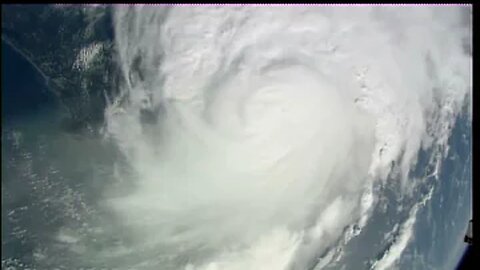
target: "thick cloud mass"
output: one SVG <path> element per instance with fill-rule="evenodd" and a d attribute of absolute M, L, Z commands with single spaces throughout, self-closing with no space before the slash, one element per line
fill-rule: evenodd
<path fill-rule="evenodd" d="M 463 50 L 470 31 L 462 20 L 465 11 L 457 7 L 296 7 L 236 6 L 172 7 L 135 6 L 130 8 L 118 7 L 115 16 L 116 43 L 125 79 L 123 95 L 107 109 L 108 129 L 137 173 L 135 189 L 128 195 L 109 202 L 135 237 L 136 250 L 155 253 L 153 264 L 174 269 L 303 269 L 315 265 L 315 260 L 341 237 L 346 227 L 356 222 L 365 223 L 372 203 L 364 203 L 374 182 L 387 179 L 393 161 L 401 162 L 401 177 L 404 187 L 410 186 L 408 172 L 422 144 L 443 143 L 449 132 L 444 124 L 454 118 L 470 89 L 470 56 Z"/>

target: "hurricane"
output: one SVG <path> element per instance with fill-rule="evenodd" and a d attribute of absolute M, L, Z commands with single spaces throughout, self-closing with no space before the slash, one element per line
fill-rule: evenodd
<path fill-rule="evenodd" d="M 120 188 L 104 186 L 98 194 L 96 207 L 109 214 L 101 217 L 98 228 L 82 235 L 64 227 L 59 232 L 72 247 L 70 265 L 103 269 L 183 269 L 187 270 L 314 269 L 356 265 L 342 260 L 349 255 L 348 245 L 376 224 L 384 224 L 388 241 L 364 267 L 368 269 L 390 269 L 396 265 L 411 241 L 417 215 L 432 198 L 454 125 L 466 106 L 466 118 L 471 120 L 472 71 L 471 38 L 471 10 L 467 6 L 309 5 L 120 5 L 112 7 L 115 57 L 120 76 L 115 94 L 107 93 L 100 142 L 108 141 L 117 152 L 110 177 Z M 375 217 L 391 198 L 395 195 L 398 216 L 393 223 L 380 221 Z M 417 167 L 430 168 L 427 174 L 415 175 Z M 98 241 L 93 244 L 87 241 L 94 233 Z M 94 230 L 101 231 L 105 238 L 99 239 Z M 85 146 L 88 156 L 95 147 Z M 420 157 L 420 152 L 429 153 L 427 158 Z"/>

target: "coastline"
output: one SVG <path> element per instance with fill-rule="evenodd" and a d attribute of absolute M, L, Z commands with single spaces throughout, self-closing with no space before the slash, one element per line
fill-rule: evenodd
<path fill-rule="evenodd" d="M 41 75 L 44 80 L 47 87 L 50 85 L 50 80 L 48 76 L 42 71 L 38 65 L 34 63 L 32 59 L 24 52 L 20 49 L 15 46 L 9 39 L 2 34 L 1 40 L 8 46 L 11 48 L 31 64 L 37 72 Z"/>

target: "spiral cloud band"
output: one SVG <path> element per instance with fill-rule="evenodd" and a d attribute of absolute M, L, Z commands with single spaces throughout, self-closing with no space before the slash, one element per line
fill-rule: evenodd
<path fill-rule="evenodd" d="M 392 161 L 400 163 L 400 180 L 406 192 L 412 185 L 408 173 L 420 148 L 443 143 L 449 131 L 443 124 L 453 119 L 470 93 L 471 57 L 465 50 L 470 31 L 462 19 L 468 10 L 452 7 L 219 6 L 187 7 L 134 6 L 117 8 L 115 12 L 115 33 L 120 66 L 125 79 L 121 95 L 107 110 L 107 128 L 136 172 L 135 188 L 129 195 L 109 201 L 124 225 L 130 227 L 138 252 L 152 254 L 151 265 L 161 265 L 166 269 L 308 269 L 315 266 L 316 259 L 338 241 L 350 225 L 365 223 L 375 197 L 370 190 L 374 183 L 386 180 L 391 171 Z"/>

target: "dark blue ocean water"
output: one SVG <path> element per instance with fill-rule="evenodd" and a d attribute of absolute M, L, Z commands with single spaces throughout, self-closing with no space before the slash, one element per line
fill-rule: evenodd
<path fill-rule="evenodd" d="M 2 42 L 2 269 L 12 265 L 22 270 L 28 267 L 40 269 L 69 269 L 69 258 L 72 254 L 67 251 L 67 244 L 61 243 L 55 238 L 59 229 L 65 227 L 80 231 L 93 227 L 89 223 L 100 215 L 96 212 L 96 200 L 107 185 L 111 187 L 107 180 L 112 174 L 113 163 L 116 158 L 111 147 L 96 140 L 76 137 L 62 129 L 62 120 L 66 114 L 55 94 L 48 88 L 44 79 L 30 63 L 8 45 Z M 462 241 L 464 229 L 470 216 L 471 168 L 471 126 L 467 118 L 461 116 L 455 125 L 450 142 L 451 150 L 444 164 L 431 201 L 419 211 L 413 239 L 405 251 L 400 267 L 407 269 L 439 269 L 443 266 L 455 264 L 464 248 Z M 407 217 L 405 212 L 402 217 L 396 216 L 395 204 L 384 213 L 374 216 L 370 222 L 379 224 L 365 229 L 363 234 L 351 241 L 352 260 L 364 262 L 362 268 L 367 266 L 368 259 L 376 256 L 384 250 L 380 242 L 375 242 L 375 235 Z M 421 174 L 425 172 L 426 159 L 421 157 L 414 174 Z"/>

